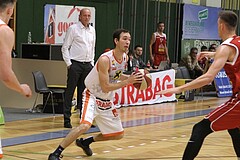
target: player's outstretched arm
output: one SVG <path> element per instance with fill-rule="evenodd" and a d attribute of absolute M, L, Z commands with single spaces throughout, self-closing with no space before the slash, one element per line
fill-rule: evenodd
<path fill-rule="evenodd" d="M 204 58 L 211 59 L 209 58 L 214 58 L 216 52 L 211 52 L 205 51 L 207 52 L 202 52 L 198 53 L 197 58 L 198 60 L 202 60 Z"/>
<path fill-rule="evenodd" d="M 228 59 L 230 54 L 233 52 L 234 52 L 232 47 L 226 46 L 221 46 L 217 51 L 215 54 L 213 63 L 210 67 L 208 71 L 204 74 L 196 79 L 190 82 L 178 87 L 160 91 L 155 94 L 164 94 L 179 93 L 183 91 L 199 88 L 203 86 L 212 82 L 214 78 L 217 74 L 223 67 Z"/>

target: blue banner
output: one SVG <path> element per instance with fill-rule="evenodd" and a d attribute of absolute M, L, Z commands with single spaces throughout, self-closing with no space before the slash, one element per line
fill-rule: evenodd
<path fill-rule="evenodd" d="M 214 40 L 220 40 L 220 38 L 218 35 L 218 28 L 217 26 L 218 14 L 221 9 L 220 8 L 212 7 L 200 6 L 188 4 L 184 4 L 183 17 L 183 34 L 182 39 L 195 39 Z"/>
<path fill-rule="evenodd" d="M 217 93 L 218 97 L 225 97 L 232 96 L 232 86 L 228 77 L 226 74 L 224 69 L 221 69 L 217 75 L 215 76 L 214 80 Z"/>

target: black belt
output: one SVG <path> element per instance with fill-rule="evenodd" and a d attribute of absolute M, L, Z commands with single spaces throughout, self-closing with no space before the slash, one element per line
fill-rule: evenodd
<path fill-rule="evenodd" d="M 92 62 L 90 62 L 78 62 L 82 64 L 88 64 Z"/>
<path fill-rule="evenodd" d="M 74 62 L 82 64 L 88 64 L 92 62 L 82 62 L 74 60 L 71 59 L 72 62 Z"/>

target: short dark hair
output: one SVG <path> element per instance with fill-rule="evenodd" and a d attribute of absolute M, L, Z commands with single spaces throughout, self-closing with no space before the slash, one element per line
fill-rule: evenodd
<path fill-rule="evenodd" d="M 161 25 L 159 24 L 163 24 L 165 23 L 161 21 L 157 23 L 157 26 Z"/>
<path fill-rule="evenodd" d="M 1 11 L 7 7 L 7 5 L 12 4 L 13 4 L 18 0 L 0 0 L 0 11 Z"/>
<path fill-rule="evenodd" d="M 195 47 L 192 47 L 190 51 L 190 53 L 194 53 L 192 52 L 196 50 L 198 51 L 199 50 Z"/>
<path fill-rule="evenodd" d="M 207 46 L 202 46 L 201 49 L 201 51 L 206 50 L 208 50 Z"/>
<path fill-rule="evenodd" d="M 117 40 L 121 39 L 120 38 L 120 34 L 123 33 L 131 33 L 127 30 L 122 28 L 118 29 L 116 29 L 113 33 L 113 38 L 114 48 L 116 45 L 114 41 L 116 37 Z"/>
<path fill-rule="evenodd" d="M 212 47 L 213 47 L 216 48 L 217 44 L 214 43 L 209 46 Z M 215 46 L 216 47 L 214 47 L 214 46 Z"/>
<path fill-rule="evenodd" d="M 141 45 L 136 45 L 134 48 L 135 51 L 138 47 L 143 48 Z"/>
<path fill-rule="evenodd" d="M 225 23 L 229 30 L 236 30 L 237 25 L 238 21 L 238 17 L 237 14 L 232 11 L 228 11 L 224 10 L 225 11 L 220 11 L 219 14 L 219 18 Z"/>
<path fill-rule="evenodd" d="M 209 51 L 214 50 L 216 50 L 216 48 L 212 46 L 210 46 L 209 49 Z"/>

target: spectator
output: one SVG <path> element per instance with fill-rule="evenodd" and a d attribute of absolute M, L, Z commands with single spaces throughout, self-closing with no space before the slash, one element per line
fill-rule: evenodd
<path fill-rule="evenodd" d="M 91 16 L 91 12 L 88 8 L 84 8 L 80 10 L 79 18 L 79 22 L 70 26 L 67 31 L 62 48 L 62 52 L 63 58 L 67 66 L 68 71 L 67 76 L 67 88 L 65 92 L 64 116 L 64 128 L 72 128 L 71 121 L 70 119 L 71 115 L 72 100 L 75 89 L 77 86 L 77 108 L 80 109 L 80 117 L 81 119 L 82 103 L 82 93 L 85 88 L 84 80 L 93 67 L 94 63 L 95 49 L 95 42 L 96 40 L 95 29 L 89 24 Z"/>
<path fill-rule="evenodd" d="M 216 47 L 212 46 L 210 46 L 209 49 L 210 52 L 215 52 L 216 51 Z"/>
<path fill-rule="evenodd" d="M 161 62 L 162 61 L 166 61 L 170 62 L 168 53 L 167 42 L 166 35 L 167 34 L 163 33 L 164 29 L 164 24 L 163 22 L 159 22 L 157 25 L 157 32 L 154 32 L 152 35 L 149 47 L 150 51 L 150 59 L 151 59 L 153 64 L 153 68 L 158 68 L 158 67 Z"/>
<path fill-rule="evenodd" d="M 186 66 L 189 72 L 192 79 L 194 79 L 202 75 L 203 73 L 203 69 L 199 66 L 197 58 L 198 49 L 196 47 L 192 47 L 194 48 L 191 48 L 190 54 L 185 57 L 182 58 L 179 63 L 179 66 Z"/>
<path fill-rule="evenodd" d="M 141 45 L 136 45 L 134 48 L 133 61 L 132 59 L 133 64 L 133 68 L 139 67 L 137 68 L 142 68 L 146 67 L 146 65 L 144 61 L 143 61 L 141 57 L 143 52 L 143 49 Z"/>
<path fill-rule="evenodd" d="M 214 43 L 210 45 L 209 49 L 212 48 L 214 48 L 216 51 L 217 45 Z"/>
<path fill-rule="evenodd" d="M 201 48 L 201 52 L 208 51 L 208 50 L 207 46 L 202 46 Z"/>

